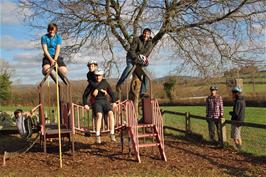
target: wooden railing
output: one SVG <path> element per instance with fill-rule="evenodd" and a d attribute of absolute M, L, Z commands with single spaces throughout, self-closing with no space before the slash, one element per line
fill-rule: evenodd
<path fill-rule="evenodd" d="M 91 126 L 90 123 L 89 118 L 90 120 L 89 114 L 90 116 L 89 111 L 86 110 L 83 106 L 76 104 L 72 103 L 72 130 L 74 135 L 76 132 L 77 131 L 83 132 L 87 131 L 87 129 Z M 86 113 L 86 117 L 85 115 Z"/>
<path fill-rule="evenodd" d="M 161 110 L 162 114 L 165 115 L 163 114 L 179 115 L 179 119 L 181 115 L 181 119 L 183 116 L 185 120 L 185 130 L 179 129 L 175 127 L 169 126 L 164 126 L 164 129 L 168 129 L 181 132 L 188 134 L 190 134 L 192 133 L 191 126 L 191 119 L 205 120 L 207 124 L 207 122 L 206 120 L 214 121 L 214 119 L 203 117 L 205 116 L 200 116 L 191 114 L 188 112 L 182 113 L 184 112 L 177 112 L 165 110 Z M 218 122 L 223 126 L 219 126 L 222 127 L 218 130 L 222 135 L 222 142 L 220 142 L 223 146 L 226 141 L 227 141 L 226 132 L 226 124 L 234 125 L 238 125 L 248 127 L 263 129 L 266 129 L 266 124 L 261 124 L 249 122 L 241 122 L 229 120 L 224 120 L 226 119 L 222 118 L 217 120 L 221 122 Z"/>

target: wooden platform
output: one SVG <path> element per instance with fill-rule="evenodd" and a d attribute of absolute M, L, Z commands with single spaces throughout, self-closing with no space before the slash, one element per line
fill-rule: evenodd
<path fill-rule="evenodd" d="M 45 133 L 46 134 L 46 138 L 58 138 L 58 129 L 47 129 Z M 72 130 L 70 129 L 63 129 L 59 130 L 61 131 L 61 137 L 70 137 L 70 134 L 72 134 Z"/>

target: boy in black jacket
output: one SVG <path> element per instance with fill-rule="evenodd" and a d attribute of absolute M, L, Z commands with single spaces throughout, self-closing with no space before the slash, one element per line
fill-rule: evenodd
<path fill-rule="evenodd" d="M 240 123 L 244 121 L 245 116 L 245 112 L 246 104 L 243 96 L 241 96 L 241 94 L 242 90 L 238 87 L 236 87 L 232 89 L 232 94 L 234 101 L 233 106 L 233 110 L 234 111 L 230 112 L 231 118 L 231 120 L 240 122 Z M 241 136 L 241 126 L 236 124 L 232 124 L 231 131 L 231 138 L 233 138 L 236 146 L 240 151 L 242 143 Z"/>

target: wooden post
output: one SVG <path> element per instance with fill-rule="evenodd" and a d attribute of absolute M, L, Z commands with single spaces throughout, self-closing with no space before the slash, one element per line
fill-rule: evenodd
<path fill-rule="evenodd" d="M 228 141 L 227 140 L 226 133 L 225 118 L 221 118 L 220 120 L 221 126 L 221 131 L 220 129 L 222 137 L 222 141 L 221 144 L 224 145 L 224 142 Z"/>
<path fill-rule="evenodd" d="M 191 127 L 190 114 L 191 113 L 187 112 L 186 113 L 185 119 L 187 120 L 185 120 L 186 124 L 186 134 L 191 134 Z"/>
<path fill-rule="evenodd" d="M 244 84 L 243 83 L 243 79 L 235 79 L 235 86 L 236 86 L 242 89 L 243 91 Z"/>
<path fill-rule="evenodd" d="M 3 162 L 3 166 L 6 166 L 6 159 L 8 159 L 8 155 L 7 151 L 4 151 Z"/>

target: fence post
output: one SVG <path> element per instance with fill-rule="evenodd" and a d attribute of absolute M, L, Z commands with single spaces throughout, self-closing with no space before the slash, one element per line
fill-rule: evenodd
<path fill-rule="evenodd" d="M 191 134 L 191 127 L 190 114 L 189 112 L 186 112 L 185 118 L 186 120 L 185 119 L 186 125 L 186 134 Z"/>
<path fill-rule="evenodd" d="M 227 140 L 226 133 L 225 118 L 221 118 L 220 120 L 221 126 L 221 131 L 220 129 L 222 137 L 222 141 L 221 144 L 224 145 L 224 144 Z"/>

